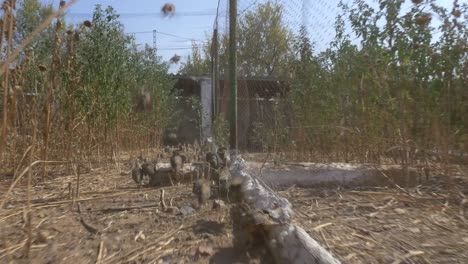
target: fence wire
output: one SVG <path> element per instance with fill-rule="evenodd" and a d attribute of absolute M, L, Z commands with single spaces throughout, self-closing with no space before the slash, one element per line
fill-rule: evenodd
<path fill-rule="evenodd" d="M 366 1 L 362 0 L 324 1 L 298 0 L 257 1 L 239 0 L 237 13 L 238 135 L 240 149 L 249 152 L 277 153 L 290 159 L 370 162 L 392 158 L 402 162 L 428 160 L 431 153 L 466 152 L 467 125 L 468 97 L 466 86 L 468 71 L 468 41 L 467 4 L 457 1 L 438 3 L 431 1 Z M 220 1 L 217 24 L 219 48 L 212 51 L 218 58 L 218 67 L 212 67 L 219 75 L 216 89 L 217 115 L 229 116 L 229 84 L 227 76 L 228 68 L 229 1 Z"/>

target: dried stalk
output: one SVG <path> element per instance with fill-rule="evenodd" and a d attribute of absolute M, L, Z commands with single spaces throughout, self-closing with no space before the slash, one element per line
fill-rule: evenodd
<path fill-rule="evenodd" d="M 45 111 L 46 111 L 46 117 L 44 131 L 44 144 L 43 155 L 42 159 L 47 161 L 48 157 L 48 153 L 50 134 L 50 130 L 52 125 L 51 112 L 52 105 L 55 103 L 55 99 L 56 81 L 55 75 L 60 66 L 60 49 L 61 45 L 60 32 L 62 25 L 61 20 L 57 19 L 55 31 L 55 36 L 54 47 L 51 65 L 49 74 L 49 79 L 50 83 L 48 91 L 48 98 Z M 47 175 L 47 165 L 43 163 L 42 177 L 42 181 Z"/>
<path fill-rule="evenodd" d="M 14 21 L 14 14 L 13 10 L 15 5 L 15 1 L 5 1 L 3 4 L 4 16 L 6 23 L 4 20 L 1 34 L 3 38 L 3 34 L 7 33 L 6 40 L 7 40 L 6 51 L 7 62 L 2 67 L 7 69 L 5 69 L 5 73 L 3 86 L 4 90 L 3 107 L 3 118 L 2 131 L 1 136 L 2 134 L 2 140 L 0 144 L 1 149 L 6 149 L 6 145 L 8 120 L 8 102 L 9 80 L 9 73 L 10 71 L 9 66 L 9 62 L 8 62 L 11 58 L 11 53 L 10 49 L 12 48 L 12 33 Z M 3 39 L 0 42 L 0 44 L 3 44 Z M 8 29 L 5 28 L 8 26 Z"/>
<path fill-rule="evenodd" d="M 32 243 L 32 228 L 31 223 L 32 219 L 31 210 L 31 194 L 32 174 L 32 170 L 28 170 L 27 197 L 27 207 L 26 218 L 27 218 L 26 222 L 27 236 L 25 247 L 25 254 L 31 261 L 30 256 L 30 251 Z M 37 122 L 34 120 L 32 121 L 33 127 L 33 135 L 30 155 L 29 164 L 33 164 L 35 147 L 36 141 Z"/>
<path fill-rule="evenodd" d="M 76 194 L 75 193 L 76 198 L 79 198 L 79 194 L 80 180 L 81 172 L 80 168 L 81 170 L 81 165 L 78 165 L 77 168 L 77 179 Z"/>
<path fill-rule="evenodd" d="M 0 204 L 0 209 L 3 208 L 3 207 L 7 200 L 12 190 L 23 176 L 31 170 L 35 165 L 44 163 L 53 164 L 60 164 L 69 163 L 66 161 L 46 161 L 38 160 L 33 162 L 16 178 L 16 179 L 11 185 L 4 196 L 4 198 Z"/>
<path fill-rule="evenodd" d="M 15 169 L 13 179 L 16 179 L 17 173 L 19 170 L 21 165 L 31 149 L 32 149 L 32 146 L 29 146 L 23 155 L 19 163 L 18 164 L 17 168 Z"/>
<path fill-rule="evenodd" d="M 32 42 L 35 36 L 39 34 L 42 31 L 51 23 L 53 19 L 61 15 L 65 10 L 79 0 L 72 0 L 58 10 L 53 13 L 43 22 L 29 35 L 11 55 L 5 62 L 0 69 L 0 76 L 1 76 L 6 72 L 9 65 L 24 49 L 24 48 Z"/>

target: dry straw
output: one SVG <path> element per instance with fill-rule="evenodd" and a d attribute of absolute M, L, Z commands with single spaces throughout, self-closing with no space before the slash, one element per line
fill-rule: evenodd
<path fill-rule="evenodd" d="M 60 4 L 61 8 L 53 13 L 32 32 L 20 45 L 7 59 L 0 69 L 0 76 L 1 76 L 7 71 L 8 67 L 12 61 L 16 58 L 27 45 L 31 43 L 31 42 L 34 38 L 36 36 L 48 26 L 49 26 L 53 19 L 59 16 L 69 7 L 78 1 L 79 0 L 71 0 L 70 2 L 64 5 Z"/>

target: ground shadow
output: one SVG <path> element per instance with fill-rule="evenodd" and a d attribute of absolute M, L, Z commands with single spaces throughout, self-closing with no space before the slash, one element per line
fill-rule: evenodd
<path fill-rule="evenodd" d="M 221 248 L 210 258 L 209 263 L 214 263 L 212 264 L 221 263 L 250 263 L 249 257 L 247 256 L 245 250 L 244 252 L 239 249 L 233 248 Z"/>
<path fill-rule="evenodd" d="M 223 234 L 223 233 L 225 229 L 225 224 L 214 221 L 198 220 L 196 224 L 192 227 L 192 230 L 194 234 L 206 234 L 219 235 Z"/>
<path fill-rule="evenodd" d="M 230 260 L 229 255 L 234 253 L 243 256 L 239 259 L 232 259 L 234 262 L 249 263 L 254 259 L 261 263 L 274 263 L 273 257 L 269 254 L 269 250 L 265 243 L 265 238 L 261 227 L 257 226 L 252 229 L 251 223 L 254 223 L 247 213 L 246 215 L 242 206 L 232 206 L 230 211 L 233 227 L 233 249 L 226 249 L 220 252 L 219 258 L 228 258 L 218 263 L 232 263 L 232 261 L 225 261 Z M 247 261 L 243 261 L 244 256 Z"/>

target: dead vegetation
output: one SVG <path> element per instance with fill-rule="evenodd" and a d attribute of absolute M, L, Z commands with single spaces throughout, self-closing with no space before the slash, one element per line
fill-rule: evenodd
<path fill-rule="evenodd" d="M 254 241 L 247 247 L 240 231 L 262 232 L 243 222 L 236 205 L 216 198 L 229 199 L 227 170 L 219 169 L 217 163 L 205 164 L 204 152 L 199 145 L 183 148 L 185 156 L 162 149 L 163 132 L 174 117 L 173 101 L 168 89 L 172 84 L 163 72 L 164 68 L 150 49 L 132 53 L 134 43 L 118 30 L 119 22 L 113 9 L 97 9 L 95 13 L 103 16 L 73 27 L 67 26 L 60 14 L 75 1 L 60 1 L 59 7 L 20 43 L 14 43 L 16 0 L 3 2 L 0 45 L 5 48 L 0 75 L 2 91 L 2 125 L 0 147 L 0 262 L 15 263 L 31 260 L 35 263 L 91 262 L 104 263 L 222 263 L 230 262 L 269 263 L 273 261 L 264 244 Z M 420 107 L 403 92 L 390 99 L 403 102 L 372 116 L 373 102 L 364 94 L 376 92 L 364 87 L 389 69 L 379 66 L 381 55 L 374 54 L 370 61 L 379 71 L 367 79 L 362 76 L 353 80 L 357 105 L 350 108 L 349 97 L 342 96 L 331 105 L 346 105 L 333 118 L 334 125 L 318 125 L 313 122 L 326 124 L 329 120 L 296 115 L 299 126 L 285 126 L 286 110 L 279 108 L 272 109 L 274 123 L 256 129 L 264 154 L 246 154 L 247 160 L 272 161 L 278 165 L 294 161 L 330 161 L 395 163 L 401 165 L 401 173 L 408 178 L 414 168 L 428 179 L 414 188 L 391 182 L 392 188 L 290 188 L 277 192 L 291 202 L 296 213 L 294 221 L 344 263 L 467 263 L 468 234 L 467 230 L 468 200 L 464 121 L 462 99 L 449 92 L 453 84 L 460 88 L 459 79 L 453 77 L 440 87 L 447 92 L 438 111 L 430 112 L 432 104 L 423 105 L 424 124 L 419 127 L 420 115 L 400 115 L 393 112 L 402 109 L 407 113 Z M 131 65 L 115 73 L 98 60 L 86 65 L 80 57 L 95 51 L 107 41 L 106 36 L 95 43 L 97 29 L 119 36 L 115 39 L 123 48 L 107 47 L 110 53 L 99 53 L 105 60 L 116 57 L 116 65 L 131 59 L 150 64 L 133 72 Z M 426 44 L 414 42 L 408 56 L 421 52 L 427 55 L 436 75 L 447 71 L 438 69 L 442 55 L 436 50 L 429 51 Z M 32 37 L 48 27 L 52 46 L 45 50 L 53 55 L 50 60 L 42 59 Z M 434 19 L 430 13 L 422 13 L 408 19 L 423 31 Z M 175 15 L 175 6 L 167 3 L 161 10 L 167 16 Z M 389 76 L 383 76 L 382 86 L 391 91 L 394 84 Z M 466 42 L 460 40 L 454 50 L 456 57 L 466 49 Z M 217 190 L 205 180 L 191 184 L 201 176 L 217 181 Z M 446 113 L 452 113 L 457 119 L 456 125 L 444 118 L 438 119 Z M 367 56 L 358 53 L 345 59 L 345 64 Z M 226 131 L 223 117 L 217 125 L 220 134 Z M 198 168 L 186 173 L 183 169 L 187 162 Z M 451 14 L 459 20 L 462 10 L 454 7 Z M 447 20 L 448 28 L 462 27 L 459 23 Z M 117 75 L 128 79 L 105 83 Z M 302 101 L 305 111 L 317 113 L 306 107 L 312 101 Z M 170 168 L 157 167 L 162 162 L 173 163 Z M 175 54 L 171 61 L 177 65 L 181 57 Z M 341 76 L 335 76 L 333 85 L 340 84 Z M 457 110 L 449 106 L 452 98 L 457 104 Z M 147 72 L 153 73 L 155 79 L 147 78 Z M 118 57 L 125 52 L 130 52 L 129 57 Z M 157 81 L 162 87 L 151 87 Z M 225 135 L 217 135 L 220 143 Z M 177 135 L 170 134 L 171 139 L 176 140 Z M 339 69 L 338 75 L 348 71 Z M 412 1 L 419 6 L 423 1 Z M 399 76 L 396 70 L 390 73 Z"/>

